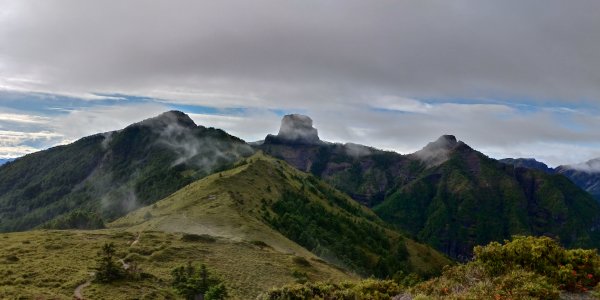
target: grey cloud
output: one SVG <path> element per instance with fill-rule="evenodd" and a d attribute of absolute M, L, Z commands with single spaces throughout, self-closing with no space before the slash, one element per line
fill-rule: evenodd
<path fill-rule="evenodd" d="M 572 169 L 589 173 L 599 173 L 600 171 L 600 158 L 596 159 L 594 159 L 583 163 L 575 164 L 567 166 L 570 169 Z"/>
<path fill-rule="evenodd" d="M 361 102 L 360 96 L 387 94 L 421 98 L 492 98 L 516 96 L 567 101 L 593 100 L 600 97 L 597 85 L 600 79 L 600 22 L 596 12 L 600 10 L 598 1 L 441 1 L 433 2 L 411 1 L 226 1 L 213 2 L 193 1 L 103 1 L 9 2 L 13 8 L 0 18 L 0 74 L 6 86 L 77 93 L 96 92 L 127 92 L 190 101 L 273 107 L 299 107 Z"/>
<path fill-rule="evenodd" d="M 306 143 L 316 143 L 320 142 L 317 129 L 313 127 L 313 122 L 311 118 L 305 115 L 295 114 L 286 115 L 282 118 L 281 125 L 279 131 L 277 135 L 278 138 L 293 141 L 298 141 Z"/>
<path fill-rule="evenodd" d="M 351 143 L 346 143 L 344 144 L 344 148 L 345 150 L 347 155 L 349 155 L 353 157 L 359 157 L 369 155 L 373 153 L 373 149 L 363 145 Z"/>
<path fill-rule="evenodd" d="M 408 113 L 400 111 L 377 111 L 366 109 L 351 109 L 335 112 L 336 118 L 331 118 L 332 111 L 320 111 L 308 112 L 313 118 L 323 140 L 327 141 L 344 142 L 348 141 L 406 153 L 413 153 L 429 142 L 434 141 L 443 134 L 452 134 L 472 147 L 496 158 L 515 157 L 535 157 L 553 166 L 562 164 L 579 162 L 600 156 L 600 133 L 594 128 L 600 128 L 600 118 L 592 112 L 588 113 L 574 112 L 562 112 L 558 113 L 544 110 L 524 111 L 504 105 L 481 105 L 447 103 L 433 104 L 426 110 L 416 113 Z"/>
<path fill-rule="evenodd" d="M 451 133 L 475 148 L 500 156 L 542 156 L 553 165 L 589 159 L 591 155 L 599 155 L 600 119 L 595 113 L 537 111 L 525 112 L 505 104 L 492 104 L 491 99 L 507 99 L 508 104 L 518 102 L 570 107 L 582 103 L 598 111 L 600 72 L 600 2 L 588 0 L 576 1 L 547 0 L 507 1 L 340 1 L 177 1 L 1 1 L 0 18 L 0 89 L 34 90 L 76 95 L 98 92 L 143 95 L 190 104 L 255 108 L 253 112 L 238 116 L 193 115 L 201 124 L 225 129 L 248 140 L 255 140 L 277 130 L 277 119 L 263 108 L 276 108 L 308 114 L 313 118 L 323 140 L 358 143 L 410 153 L 445 133 Z M 54 120 L 51 129 L 69 140 L 93 133 L 115 129 L 166 110 L 165 105 L 124 107 L 82 110 Z M 455 104 L 442 99 L 474 99 L 486 105 Z M 426 102 L 413 99 L 437 99 Z"/>

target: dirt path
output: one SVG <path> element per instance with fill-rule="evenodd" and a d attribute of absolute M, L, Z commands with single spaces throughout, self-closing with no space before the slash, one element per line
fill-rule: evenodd
<path fill-rule="evenodd" d="M 138 232 L 138 234 L 135 239 L 130 245 L 130 247 L 138 243 L 141 236 L 141 232 Z"/>
<path fill-rule="evenodd" d="M 83 294 L 83 289 L 91 284 L 93 278 L 95 274 L 96 273 L 92 272 L 89 273 L 90 277 L 85 283 L 78 285 L 74 291 L 74 298 L 78 300 L 82 300 L 84 299 Z"/>
<path fill-rule="evenodd" d="M 79 300 L 84 300 L 83 293 L 83 289 L 89 286 L 94 278 L 95 272 L 89 272 L 90 278 L 85 282 L 76 287 L 74 291 L 74 299 Z M 130 268 L 130 264 L 126 263 L 124 259 L 125 258 L 122 258 L 118 260 L 122 265 L 123 270 L 127 270 Z M 138 233 L 134 241 L 131 242 L 129 246 L 130 247 L 138 243 L 141 236 L 141 232 L 138 232 Z"/>

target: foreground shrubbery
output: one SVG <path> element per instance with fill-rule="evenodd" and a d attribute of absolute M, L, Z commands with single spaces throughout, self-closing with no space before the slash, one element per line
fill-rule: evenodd
<path fill-rule="evenodd" d="M 553 239 L 546 237 L 528 237 L 518 236 L 502 244 L 495 242 L 474 249 L 475 257 L 473 261 L 467 264 L 445 269 L 442 276 L 420 284 L 412 289 L 412 293 L 440 297 L 466 299 L 476 298 L 505 299 L 559 299 L 560 289 L 572 292 L 585 292 L 592 289 L 597 285 L 600 278 L 600 258 L 595 250 L 584 250 L 580 249 L 568 250 L 563 248 Z"/>
<path fill-rule="evenodd" d="M 346 299 L 350 300 L 371 299 L 390 299 L 402 292 L 402 288 L 396 282 L 389 280 L 376 280 L 370 279 L 359 282 L 345 282 L 337 284 L 331 283 L 307 283 L 302 285 L 298 284 L 294 285 L 286 286 L 280 289 L 272 290 L 258 297 L 258 299 L 263 300 L 290 299 Z"/>
<path fill-rule="evenodd" d="M 467 264 L 445 269 L 442 276 L 419 284 L 410 290 L 411 294 L 418 295 L 426 295 L 435 299 L 494 299 L 498 300 L 503 299 L 558 299 L 559 295 L 559 291 L 557 287 L 553 285 L 543 276 L 522 270 L 513 270 L 501 275 L 495 277 L 490 275 L 480 264 Z"/>
<path fill-rule="evenodd" d="M 442 275 L 438 277 L 407 288 L 406 280 L 402 282 L 392 280 L 384 281 L 368 280 L 357 283 L 332 284 L 328 283 L 308 283 L 304 285 L 292 285 L 268 292 L 261 299 L 408 299 L 559 299 L 560 290 L 572 292 L 586 292 L 595 289 L 600 293 L 600 258 L 595 250 L 584 250 L 580 249 L 566 250 L 555 241 L 546 237 L 526 237 L 518 236 L 503 244 L 492 242 L 486 246 L 476 247 L 474 260 L 466 264 L 446 267 Z"/>
<path fill-rule="evenodd" d="M 512 270 L 523 270 L 544 276 L 552 283 L 556 285 L 561 289 L 573 292 L 581 292 L 594 288 L 600 280 L 600 259 L 596 250 L 585 250 L 581 249 L 565 250 L 556 241 L 546 237 L 528 237 L 518 236 L 503 245 L 495 242 L 483 247 L 474 248 L 476 263 L 481 263 L 491 275 L 501 275 Z"/>
<path fill-rule="evenodd" d="M 226 298 L 228 294 L 224 283 L 217 277 L 213 276 L 203 264 L 198 268 L 188 262 L 188 265 L 175 268 L 172 272 L 173 279 L 172 284 L 177 293 L 187 299 L 221 300 Z"/>

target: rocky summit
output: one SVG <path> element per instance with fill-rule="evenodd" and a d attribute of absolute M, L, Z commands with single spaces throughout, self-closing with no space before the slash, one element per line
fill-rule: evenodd
<path fill-rule="evenodd" d="M 285 143 L 298 144 L 317 144 L 321 143 L 319 138 L 317 129 L 313 127 L 313 121 L 309 116 L 298 114 L 290 114 L 284 116 L 281 122 L 280 130 L 276 136 L 272 135 L 267 136 L 266 141 L 278 143 L 277 141 Z"/>

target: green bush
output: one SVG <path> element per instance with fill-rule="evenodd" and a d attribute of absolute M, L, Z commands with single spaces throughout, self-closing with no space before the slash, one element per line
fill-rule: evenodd
<path fill-rule="evenodd" d="M 469 264 L 446 268 L 441 276 L 418 285 L 411 289 L 411 293 L 430 296 L 434 298 L 451 299 L 544 299 L 550 300 L 559 299 L 559 292 L 557 288 L 549 282 L 546 277 L 534 273 L 521 270 L 514 270 L 498 276 L 491 276 L 481 264 L 475 263 L 469 263 Z"/>
<path fill-rule="evenodd" d="M 189 262 L 188 265 L 178 267 L 172 270 L 172 274 L 173 278 L 172 285 L 176 292 L 187 299 L 196 299 L 196 297 L 200 295 L 205 299 L 223 299 L 228 295 L 225 286 L 221 281 L 221 280 L 211 275 L 205 265 L 201 265 L 198 269 Z"/>
<path fill-rule="evenodd" d="M 98 254 L 98 265 L 96 269 L 95 281 L 103 283 L 109 283 L 121 279 L 125 277 L 125 273 L 121 266 L 116 262 L 114 257 L 116 252 L 115 247 L 113 243 L 107 243 L 103 245 L 102 250 Z"/>
<path fill-rule="evenodd" d="M 272 290 L 259 296 L 258 299 L 263 300 L 312 299 L 347 299 L 351 300 L 382 299 L 391 299 L 402 292 L 402 288 L 396 283 L 390 280 L 379 280 L 369 279 L 358 282 L 326 283 L 312 283 L 288 285 L 281 288 Z"/>
<path fill-rule="evenodd" d="M 475 261 L 481 263 L 491 275 L 499 275 L 515 269 L 521 269 L 545 276 L 562 289 L 577 292 L 592 289 L 597 285 L 600 279 L 600 258 L 595 250 L 585 250 L 581 249 L 567 250 L 560 246 L 557 241 L 547 237 L 533 237 L 515 236 L 512 241 L 506 241 L 504 245 L 496 242 L 492 242 L 486 246 L 479 246 L 474 249 Z"/>
<path fill-rule="evenodd" d="M 249 244 L 252 244 L 260 248 L 270 248 L 272 247 L 268 245 L 268 244 L 263 241 L 259 240 L 254 240 L 249 242 L 251 243 Z"/>
<path fill-rule="evenodd" d="M 212 243 L 217 241 L 217 239 L 216 238 L 206 234 L 200 234 L 202 235 L 194 234 L 184 233 L 181 238 L 182 241 L 187 242 L 195 242 Z"/>
<path fill-rule="evenodd" d="M 311 265 L 311 264 L 306 258 L 299 256 L 294 256 L 292 260 L 297 265 L 305 267 L 310 267 Z"/>
<path fill-rule="evenodd" d="M 227 298 L 228 294 L 227 290 L 224 284 L 223 283 L 219 283 L 209 288 L 205 295 L 205 299 L 208 300 L 222 300 Z"/>

